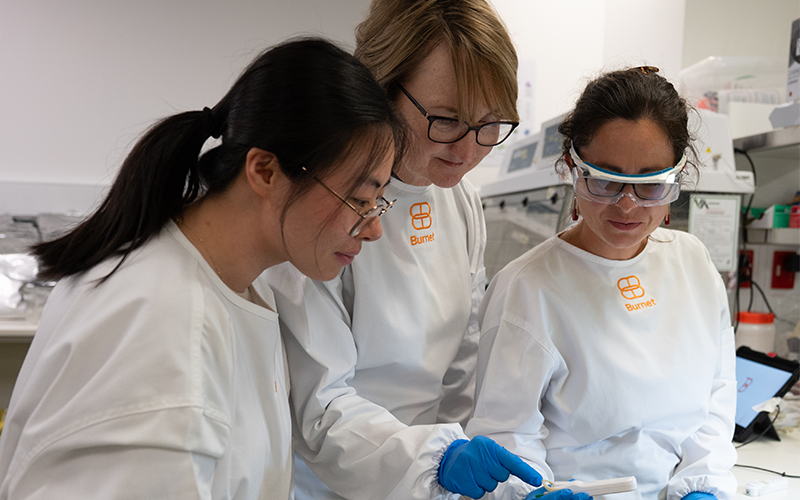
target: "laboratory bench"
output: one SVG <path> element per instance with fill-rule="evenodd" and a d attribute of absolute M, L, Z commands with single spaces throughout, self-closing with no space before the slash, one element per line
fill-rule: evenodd
<path fill-rule="evenodd" d="M 37 324 L 23 320 L 0 320 L 0 409 L 7 408 L 10 400 L 14 385 L 36 329 Z"/>
<path fill-rule="evenodd" d="M 37 323 L 24 320 L 0 320 L 0 343 L 11 342 L 30 342 L 37 328 Z"/>
<path fill-rule="evenodd" d="M 766 469 L 789 475 L 800 476 L 800 428 L 795 427 L 789 431 L 779 431 L 780 442 L 763 437 L 738 449 L 738 456 L 737 465 L 744 465 Z M 800 478 L 788 478 L 788 489 L 763 496 L 756 497 L 745 495 L 745 488 L 747 483 L 757 481 L 765 482 L 782 477 L 780 475 L 764 471 L 736 466 L 732 470 L 739 483 L 735 500 L 762 498 L 766 500 L 800 500 Z"/>
<path fill-rule="evenodd" d="M 58 214 L 18 215 L 0 213 L 0 409 L 7 408 L 15 381 L 36 330 L 41 311 L 54 283 L 43 283 L 35 279 L 36 272 L 33 257 L 28 254 L 30 246 L 39 242 L 54 239 L 82 219 L 77 216 Z"/>

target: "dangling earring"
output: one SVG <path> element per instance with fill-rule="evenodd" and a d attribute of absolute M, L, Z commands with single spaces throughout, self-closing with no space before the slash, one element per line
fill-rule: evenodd
<path fill-rule="evenodd" d="M 579 217 L 577 205 L 577 201 L 576 197 L 573 201 L 572 218 L 573 221 L 578 221 Z"/>
<path fill-rule="evenodd" d="M 669 207 L 668 208 L 668 212 L 664 220 L 664 224 L 665 226 L 669 226 L 670 224 L 670 217 L 671 213 Z"/>

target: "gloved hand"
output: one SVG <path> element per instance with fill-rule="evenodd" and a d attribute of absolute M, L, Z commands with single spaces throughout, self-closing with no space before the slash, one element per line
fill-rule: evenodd
<path fill-rule="evenodd" d="M 458 440 L 453 442 L 446 451 L 439 466 L 439 481 L 444 488 L 451 492 L 461 494 L 473 498 L 481 498 L 486 492 L 494 490 L 499 482 L 505 482 L 512 473 L 530 485 L 541 486 L 542 476 L 521 459 L 487 437 L 477 436 L 471 440 Z"/>
<path fill-rule="evenodd" d="M 718 500 L 715 496 L 709 493 L 699 492 L 691 492 L 682 498 L 682 500 Z"/>
<path fill-rule="evenodd" d="M 588 494 L 583 492 L 575 494 L 569 489 L 563 489 L 549 492 L 543 487 L 532 491 L 528 495 L 525 500 L 593 500 Z"/>

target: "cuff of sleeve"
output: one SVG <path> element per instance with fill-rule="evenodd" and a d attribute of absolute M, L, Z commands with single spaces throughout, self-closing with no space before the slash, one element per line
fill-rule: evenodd
<path fill-rule="evenodd" d="M 668 487 L 667 500 L 733 500 L 736 495 L 738 483 L 733 473 L 729 471 L 715 475 L 711 474 L 702 476 L 687 477 L 679 479 L 675 478 Z"/>
<path fill-rule="evenodd" d="M 415 457 L 410 468 L 388 498 L 392 500 L 425 499 L 455 499 L 460 496 L 449 492 L 442 487 L 438 480 L 438 471 L 440 463 L 450 445 L 458 439 L 468 439 L 459 424 L 439 424 L 432 426 L 427 438 Z"/>
<path fill-rule="evenodd" d="M 694 491 L 696 492 L 691 492 L 683 497 L 682 500 L 717 500 L 717 498 L 712 494 L 704 492 L 700 492 Z"/>

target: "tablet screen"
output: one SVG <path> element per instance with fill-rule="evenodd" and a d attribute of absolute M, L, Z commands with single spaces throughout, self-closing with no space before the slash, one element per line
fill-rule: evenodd
<path fill-rule="evenodd" d="M 783 387 L 792 375 L 793 373 L 737 356 L 736 361 L 736 378 L 738 388 L 735 423 L 746 429 L 758 414 L 752 407 L 766 401 L 775 396 L 778 391 Z"/>

